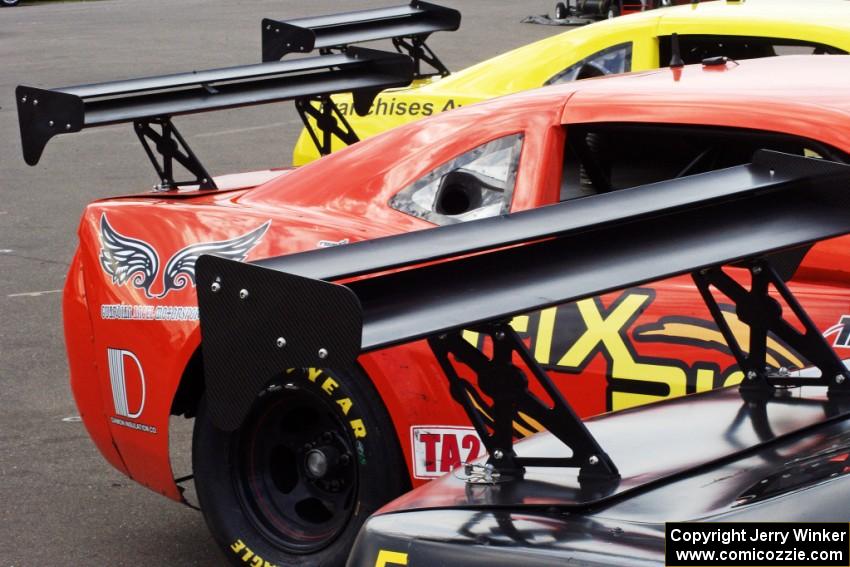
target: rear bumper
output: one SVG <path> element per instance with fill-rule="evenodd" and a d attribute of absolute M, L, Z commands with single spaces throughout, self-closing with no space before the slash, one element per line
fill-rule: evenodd
<path fill-rule="evenodd" d="M 83 267 L 79 249 L 75 254 L 69 269 L 63 294 L 63 313 L 65 337 L 70 374 L 70 386 L 82 420 L 90 436 L 101 453 L 110 464 L 125 474 L 129 475 L 127 468 L 117 449 L 109 428 L 107 416 L 111 413 L 111 408 L 105 406 L 98 377 L 94 347 L 94 334 L 89 313 L 85 290 L 85 283 Z"/>

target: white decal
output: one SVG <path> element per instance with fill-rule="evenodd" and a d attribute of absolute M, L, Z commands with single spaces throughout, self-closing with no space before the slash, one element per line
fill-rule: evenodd
<path fill-rule="evenodd" d="M 141 364 L 135 354 L 127 350 L 107 348 L 109 370 L 115 411 L 116 415 L 132 419 L 138 418 L 142 413 L 144 409 L 146 390 L 145 378 Z M 138 371 L 139 386 L 141 393 L 140 400 L 130 408 L 127 392 L 127 378 L 126 365 L 128 360 L 132 361 Z"/>
<path fill-rule="evenodd" d="M 464 463 L 470 462 L 486 455 L 486 451 L 475 430 L 471 427 L 425 426 L 412 426 L 411 431 L 411 442 L 413 453 L 413 469 L 415 478 L 425 479 L 439 477 Z"/>
<path fill-rule="evenodd" d="M 840 318 L 839 322 L 828 329 L 823 333 L 825 338 L 836 335 L 832 346 L 844 348 L 850 347 L 850 316 L 845 315 Z"/>
<path fill-rule="evenodd" d="M 158 306 L 139 304 L 102 304 L 100 311 L 101 319 L 106 320 L 173 321 L 199 321 L 198 306 Z"/>
<path fill-rule="evenodd" d="M 326 248 L 338 246 L 345 245 L 349 243 L 349 239 L 345 238 L 338 241 L 320 240 L 317 244 L 317 248 Z"/>
<path fill-rule="evenodd" d="M 105 213 L 100 217 L 101 241 L 100 263 L 106 274 L 111 277 L 113 284 L 120 286 L 130 283 L 135 287 L 143 290 L 147 298 L 164 298 L 170 291 L 183 289 L 188 284 L 195 287 L 195 265 L 201 255 L 208 254 L 236 261 L 244 261 L 249 252 L 257 245 L 270 226 L 271 221 L 267 221 L 255 229 L 244 234 L 228 240 L 200 243 L 187 246 L 177 252 L 168 260 L 163 271 L 162 291 L 158 294 L 153 294 L 151 290 L 159 271 L 160 260 L 157 251 L 147 242 L 121 234 L 110 225 Z"/>

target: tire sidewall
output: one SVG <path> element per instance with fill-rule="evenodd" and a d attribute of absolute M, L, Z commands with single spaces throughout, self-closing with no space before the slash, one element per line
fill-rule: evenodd
<path fill-rule="evenodd" d="M 243 512 L 243 506 L 234 477 L 240 469 L 234 458 L 233 444 L 237 441 L 239 432 L 225 432 L 216 428 L 208 418 L 205 395 L 201 401 L 196 419 L 193 441 L 193 466 L 198 497 L 208 528 L 232 565 L 260 565 L 266 567 L 289 565 L 302 567 L 343 565 L 361 525 L 369 515 L 408 488 L 408 476 L 397 439 L 388 414 L 370 381 L 360 372 L 345 373 L 313 370 L 288 372 L 273 380 L 274 384 L 291 384 L 327 399 L 329 408 L 333 408 L 344 423 L 349 425 L 348 438 L 354 448 L 358 477 L 356 501 L 349 521 L 333 542 L 317 552 L 309 554 L 289 554 L 273 545 Z M 267 393 L 255 402 L 255 407 L 269 401 L 264 399 L 275 394 Z"/>

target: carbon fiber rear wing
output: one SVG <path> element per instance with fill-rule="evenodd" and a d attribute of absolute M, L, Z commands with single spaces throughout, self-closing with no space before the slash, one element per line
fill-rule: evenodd
<path fill-rule="evenodd" d="M 432 33 L 439 31 L 455 31 L 460 27 L 461 14 L 456 10 L 417 0 L 412 0 L 409 5 L 405 5 L 280 21 L 268 18 L 262 20 L 262 61 L 277 61 L 289 53 L 305 53 L 317 49 L 324 53 L 329 53 L 333 50 L 344 50 L 353 44 L 383 39 L 391 39 L 397 50 L 408 54 L 414 61 L 416 79 L 436 74 L 443 76 L 450 74 L 448 70 L 425 42 Z M 429 64 L 437 73 L 426 74 L 421 71 L 421 62 Z"/>
<path fill-rule="evenodd" d="M 239 427 L 257 394 L 272 377 L 289 367 L 350 368 L 361 353 L 425 338 L 440 362 L 456 400 L 463 405 L 493 459 L 502 454 L 498 464 L 516 470 L 526 466 L 556 465 L 581 467 L 582 474 L 616 475 L 616 470 L 507 324 L 514 315 L 690 272 L 741 368 L 750 378 L 744 389 L 772 392 L 774 383 L 827 385 L 831 394 L 850 393 L 850 375 L 784 285 L 811 243 L 850 232 L 850 166 L 761 150 L 751 164 L 586 198 L 519 213 L 246 264 L 205 256 L 197 262 L 198 292 L 207 396 L 212 417 L 217 426 L 229 430 Z M 573 458 L 556 460 L 516 458 L 511 448 L 512 422 L 518 410 L 530 415 L 573 449 Z M 764 347 L 769 333 L 778 336 L 821 372 L 820 378 L 778 377 L 767 371 Z M 713 297 L 718 292 L 737 306 L 740 319 L 751 327 L 750 345 L 739 346 Z M 461 329 L 473 329 L 492 339 L 492 360 L 460 337 Z M 492 405 L 484 400 L 455 370 L 457 360 L 474 370 Z M 750 268 L 753 289 L 745 289 L 721 269 L 730 263 Z M 780 305 L 766 293 L 770 287 L 778 291 L 806 331 L 802 333 L 784 318 Z M 530 378 L 537 380 L 555 402 L 554 409 L 542 406 L 527 389 Z M 485 418 L 471 403 L 487 409 Z M 514 364 L 519 356 L 523 372 Z"/>
<path fill-rule="evenodd" d="M 408 85 L 413 79 L 413 61 L 406 55 L 361 48 L 352 48 L 343 53 L 279 62 L 275 62 L 51 89 L 17 86 L 16 94 L 24 160 L 31 165 L 37 164 L 48 141 L 56 135 L 76 132 L 93 127 L 131 122 L 161 180 L 159 189 L 171 189 L 183 185 L 197 185 L 201 188 L 215 188 L 213 180 L 171 122 L 174 116 L 290 100 L 294 100 L 306 127 L 311 128 L 307 115 L 314 117 L 323 137 L 321 142 L 313 129 L 309 129 L 321 153 L 330 153 L 330 136 L 337 136 L 348 144 L 358 141 L 356 135 L 330 99 L 330 94 L 352 92 L 356 113 L 366 115 L 377 93 L 386 88 Z M 175 181 L 172 167 L 175 160 L 196 177 L 190 181 Z M 158 152 L 163 161 L 160 165 L 153 151 Z"/>

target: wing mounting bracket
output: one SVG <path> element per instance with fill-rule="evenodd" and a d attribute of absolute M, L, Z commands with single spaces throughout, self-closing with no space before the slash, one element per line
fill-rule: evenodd
<path fill-rule="evenodd" d="M 719 266 L 692 273 L 692 277 L 706 305 L 745 377 L 740 388 L 745 399 L 772 396 L 775 389 L 807 385 L 828 386 L 829 397 L 850 394 L 850 373 L 823 336 L 771 263 L 762 259 L 751 262 L 748 267 L 753 280 L 749 290 L 724 272 Z M 774 335 L 798 353 L 820 371 L 820 377 L 793 375 L 783 368 L 771 368 L 767 363 L 767 346 L 770 335 Z M 732 330 L 710 287 L 715 288 L 734 303 L 738 319 L 749 327 L 748 346 L 744 346 Z M 802 332 L 784 317 L 782 304 L 770 295 L 771 285 L 803 328 Z"/>
<path fill-rule="evenodd" d="M 217 188 L 212 178 L 171 121 L 170 117 L 162 117 L 145 120 L 134 120 L 134 129 L 147 155 L 158 175 L 160 183 L 155 186 L 156 191 L 172 191 L 187 185 L 197 185 L 200 190 L 213 190 Z M 175 181 L 173 168 L 175 160 L 190 173 L 195 176 L 195 180 L 183 181 Z M 154 125 L 159 126 L 159 131 L 155 130 Z M 154 152 L 158 153 L 161 159 L 161 163 L 157 156 Z"/>
<path fill-rule="evenodd" d="M 321 155 L 329 155 L 332 150 L 332 138 L 335 136 L 347 145 L 358 142 L 359 138 L 342 113 L 333 101 L 330 96 L 319 96 L 295 100 L 295 105 L 301 119 L 315 146 Z M 315 128 L 308 118 L 315 120 Z"/>
<path fill-rule="evenodd" d="M 484 324 L 474 329 L 483 337 L 489 337 L 493 353 L 491 358 L 467 341 L 460 331 L 429 337 L 428 342 L 447 378 L 452 397 L 462 406 L 490 455 L 488 463 L 503 477 L 521 477 L 526 466 L 578 468 L 580 481 L 619 479 L 617 468 L 575 413 L 546 373 L 533 358 L 518 335 L 506 322 Z M 565 444 L 573 454 L 568 457 L 520 457 L 513 451 L 514 421 L 526 422 L 530 420 L 536 421 Z M 451 358 L 471 369 L 476 376 L 477 386 L 460 376 Z M 548 404 L 529 389 L 529 378 L 534 379 L 550 399 Z M 514 364 L 517 357 L 527 371 Z"/>
<path fill-rule="evenodd" d="M 424 38 L 420 36 L 412 36 L 408 37 L 396 37 L 392 38 L 393 45 L 399 53 L 410 55 L 414 62 L 414 76 L 418 79 L 433 76 L 433 74 L 423 73 L 421 69 L 422 62 L 426 63 L 435 70 L 439 76 L 444 77 L 450 74 L 449 70 L 436 54 L 426 43 Z"/>

